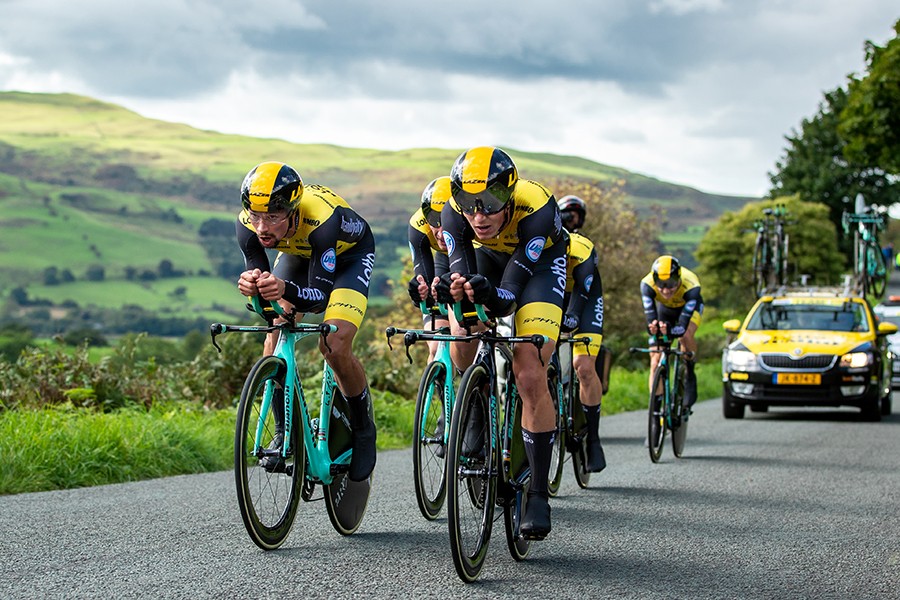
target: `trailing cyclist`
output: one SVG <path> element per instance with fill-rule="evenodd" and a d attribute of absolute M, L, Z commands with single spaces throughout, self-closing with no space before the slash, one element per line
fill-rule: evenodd
<path fill-rule="evenodd" d="M 599 435 L 599 427 L 603 389 L 597 366 L 603 335 L 603 315 L 604 309 L 601 277 L 598 268 L 598 258 L 594 245 L 587 237 L 574 232 L 583 225 L 586 213 L 585 203 L 579 197 L 568 195 L 558 201 L 562 221 L 569 233 L 566 294 L 564 302 L 565 309 L 560 331 L 590 338 L 589 344 L 575 344 L 572 350 L 574 367 L 578 376 L 581 402 L 588 425 L 586 471 L 591 472 L 600 472 L 607 466 Z"/>
<path fill-rule="evenodd" d="M 548 387 L 548 366 L 558 337 L 566 282 L 566 236 L 553 195 L 539 183 L 519 178 L 513 160 L 501 148 L 477 147 L 462 153 L 453 165 L 450 175 L 452 198 L 443 208 L 441 218 L 450 261 L 449 272 L 440 277 L 435 287 L 435 297 L 442 303 L 466 300 L 484 305 L 492 317 L 515 314 L 516 335 L 523 336 L 539 334 L 552 340 L 538 352 L 529 344 L 514 347 L 513 369 L 523 403 L 522 430 L 528 462 L 532 472 L 527 505 L 519 531 L 528 539 L 542 539 L 551 531 L 548 478 L 556 426 L 555 414 Z M 458 367 L 471 364 L 477 349 L 473 344 L 453 344 L 454 362 Z M 459 324 L 452 320 L 453 333 L 464 333 Z"/>
<path fill-rule="evenodd" d="M 681 266 L 675 257 L 668 255 L 661 255 L 655 260 L 649 273 L 642 280 L 640 286 L 644 311 L 649 332 L 651 349 L 659 349 L 655 344 L 657 334 L 665 334 L 672 338 L 680 338 L 681 349 L 689 354 L 685 354 L 685 397 L 684 404 L 688 411 L 697 400 L 697 383 L 694 369 L 696 357 L 697 345 L 695 334 L 701 322 L 703 309 L 703 303 L 699 279 L 693 272 Z M 659 360 L 660 354 L 654 351 L 650 356 L 650 380 L 648 387 L 652 386 L 652 378 Z"/>
<path fill-rule="evenodd" d="M 441 211 L 451 196 L 449 175 L 435 179 L 426 186 L 421 197 L 421 207 L 414 212 L 409 221 L 408 234 L 409 245 L 412 256 L 414 275 L 408 284 L 408 293 L 414 305 L 418 308 L 421 302 L 425 302 L 428 307 L 435 305 L 430 288 L 436 283 L 436 279 L 448 271 L 449 263 L 446 244 L 442 235 L 441 218 Z M 450 326 L 447 316 L 438 316 L 433 321 L 434 329 Z M 437 342 L 428 341 L 429 354 L 428 363 L 434 359 Z M 424 314 L 424 325 L 426 330 L 432 330 L 432 317 Z"/>
<path fill-rule="evenodd" d="M 242 210 L 237 218 L 236 228 L 239 247 L 244 257 L 246 270 L 239 276 L 238 289 L 246 296 L 260 295 L 264 300 L 277 301 L 288 311 L 293 306 L 300 313 L 324 313 L 323 321 L 337 326 L 337 331 L 329 335 L 327 345 L 320 340 L 319 349 L 334 372 L 336 381 L 349 406 L 353 450 L 348 476 L 353 481 L 364 481 L 373 470 L 376 459 L 376 429 L 373 420 L 371 399 L 363 367 L 352 351 L 352 342 L 366 312 L 368 291 L 375 257 L 374 237 L 366 221 L 353 210 L 343 198 L 321 185 L 304 185 L 298 172 L 287 164 L 265 161 L 253 168 L 244 178 L 241 188 Z M 271 446 L 278 449 L 283 442 L 284 414 L 283 402 L 274 402 L 277 434 Z M 273 355 L 277 334 L 269 334 L 265 340 L 264 354 Z M 274 268 L 270 267 L 266 249 L 278 250 Z"/>

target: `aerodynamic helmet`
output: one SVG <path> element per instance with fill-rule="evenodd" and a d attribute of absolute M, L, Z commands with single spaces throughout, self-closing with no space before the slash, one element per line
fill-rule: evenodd
<path fill-rule="evenodd" d="M 507 153 L 497 147 L 476 147 L 461 154 L 454 163 L 450 173 L 452 195 L 456 203 L 464 213 L 471 215 L 478 211 L 488 214 L 494 214 L 504 209 L 508 203 L 518 179 L 517 168 Z"/>
<path fill-rule="evenodd" d="M 449 176 L 443 176 L 432 180 L 424 190 L 421 197 L 421 210 L 427 222 L 433 227 L 441 227 L 440 217 L 442 208 L 451 197 L 451 184 Z"/>
<path fill-rule="evenodd" d="M 679 261 L 671 255 L 664 255 L 657 258 L 652 265 L 652 273 L 654 282 L 659 288 L 674 289 L 680 285 L 681 281 L 680 275 L 681 269 Z"/>
<path fill-rule="evenodd" d="M 241 188 L 241 198 L 242 206 L 245 210 L 263 213 L 282 211 L 286 210 L 292 211 L 298 207 L 303 191 L 303 182 L 298 172 L 288 165 L 278 162 L 263 162 L 252 169 L 244 178 Z"/>

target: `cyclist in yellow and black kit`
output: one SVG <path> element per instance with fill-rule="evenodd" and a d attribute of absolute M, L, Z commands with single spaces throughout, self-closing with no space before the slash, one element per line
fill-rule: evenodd
<path fill-rule="evenodd" d="M 593 243 L 586 237 L 574 232 L 583 224 L 586 213 L 585 203 L 579 197 L 568 195 L 558 201 L 562 221 L 569 233 L 566 299 L 560 331 L 590 338 L 589 344 L 574 344 L 572 350 L 574 367 L 579 379 L 580 398 L 588 426 L 586 471 L 599 472 L 605 468 L 606 462 L 599 436 L 599 426 L 603 388 L 597 369 L 597 365 L 603 336 L 603 294 L 596 250 Z"/>
<path fill-rule="evenodd" d="M 260 295 L 264 299 L 278 302 L 288 311 L 293 306 L 300 313 L 324 313 L 324 322 L 336 325 L 338 331 L 328 336 L 328 346 L 320 341 L 319 348 L 334 372 L 337 385 L 349 404 L 353 450 L 348 477 L 355 481 L 365 480 L 373 470 L 376 459 L 376 434 L 366 376 L 361 364 L 352 351 L 352 342 L 366 312 L 368 289 L 375 258 L 374 237 L 366 221 L 350 208 L 345 200 L 326 187 L 318 185 L 304 185 L 298 172 L 284 163 L 265 162 L 256 166 L 246 175 L 241 188 L 242 210 L 237 218 L 236 228 L 239 247 L 244 257 L 246 269 L 239 278 L 238 289 L 246 296 Z M 283 403 L 274 402 L 277 434 L 272 444 L 277 448 L 283 441 Z M 268 334 L 265 343 L 265 355 L 273 354 L 277 334 Z M 278 250 L 274 268 L 270 267 L 266 249 Z"/>
<path fill-rule="evenodd" d="M 682 350 L 691 354 L 685 357 L 685 404 L 688 409 L 697 401 L 697 385 L 694 369 L 697 347 L 695 333 L 701 322 L 704 307 L 699 279 L 693 272 L 681 266 L 675 257 L 668 255 L 662 255 L 655 260 L 649 273 L 642 280 L 640 286 L 644 310 L 649 332 L 653 336 L 660 332 L 679 339 Z M 652 386 L 652 377 L 659 360 L 659 353 L 651 353 L 650 382 L 647 387 Z M 651 336 L 650 343 L 652 349 L 655 341 Z"/>
<path fill-rule="evenodd" d="M 552 341 L 542 348 L 540 358 L 533 347 L 518 344 L 514 349 L 513 368 L 523 404 L 522 427 L 526 453 L 532 474 L 528 500 L 521 524 L 522 535 L 531 539 L 543 539 L 551 530 L 548 488 L 548 475 L 556 426 L 554 410 L 547 383 L 547 367 L 558 337 L 566 279 L 566 236 L 553 195 L 537 182 L 520 179 L 512 159 L 497 147 L 476 147 L 461 154 L 451 169 L 452 198 L 443 208 L 441 218 L 450 261 L 449 272 L 441 277 L 435 288 L 435 296 L 441 303 L 466 300 L 484 305 L 493 317 L 514 314 L 516 335 L 542 334 Z M 476 349 L 473 344 L 453 344 L 456 366 L 470 365 Z"/>
<path fill-rule="evenodd" d="M 436 279 L 448 271 L 447 247 L 442 234 L 441 219 L 441 210 L 451 196 L 449 176 L 444 176 L 431 181 L 422 194 L 420 208 L 413 214 L 409 221 L 408 233 L 409 245 L 412 256 L 414 275 L 408 284 L 408 291 L 411 301 L 418 307 L 423 300 L 430 307 L 434 302 L 431 291 Z M 450 324 L 446 316 L 439 316 L 434 319 L 434 326 L 437 330 Z M 434 359 L 437 343 L 429 340 L 429 362 Z M 432 320 L 431 315 L 425 315 L 425 328 L 431 328 Z"/>

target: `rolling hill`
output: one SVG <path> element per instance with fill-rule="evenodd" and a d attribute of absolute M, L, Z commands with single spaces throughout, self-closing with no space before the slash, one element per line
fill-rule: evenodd
<path fill-rule="evenodd" d="M 321 182 L 342 195 L 372 224 L 380 244 L 375 292 L 386 290 L 404 255 L 406 222 L 426 183 L 445 172 L 462 149 L 424 148 L 394 151 L 305 144 L 224 134 L 146 118 L 118 106 L 75 95 L 0 92 L 0 295 L 47 306 L 118 308 L 128 304 L 149 311 L 210 318 L 241 313 L 242 305 L 235 291 L 233 273 L 242 263 L 233 242 L 233 219 L 239 207 L 238 190 L 242 176 L 254 165 L 265 160 L 280 160 L 296 166 L 306 182 Z M 712 195 L 573 156 L 518 152 L 508 148 L 521 173 L 538 180 L 569 179 L 619 187 L 638 213 L 666 213 L 664 240 L 690 251 L 706 227 L 724 211 L 737 209 L 753 198 Z"/>

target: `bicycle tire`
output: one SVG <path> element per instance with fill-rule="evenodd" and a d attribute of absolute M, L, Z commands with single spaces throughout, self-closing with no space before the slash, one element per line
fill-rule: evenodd
<path fill-rule="evenodd" d="M 648 450 L 652 462 L 657 463 L 662 453 L 666 429 L 664 409 L 665 381 L 666 377 L 665 366 L 659 365 L 654 373 L 653 382 L 650 389 L 648 411 Z M 661 389 L 663 393 L 655 393 Z"/>
<path fill-rule="evenodd" d="M 685 366 L 683 361 L 679 361 L 675 374 L 673 389 L 673 400 L 672 404 L 674 413 L 673 417 L 671 441 L 674 455 L 678 458 L 682 457 L 686 440 L 689 421 L 685 412 L 683 404 L 685 392 Z"/>
<path fill-rule="evenodd" d="M 866 260 L 867 268 L 866 272 L 868 293 L 878 299 L 882 298 L 884 294 L 887 282 L 887 269 L 884 257 L 880 248 L 874 243 L 868 242 L 866 246 Z"/>
<path fill-rule="evenodd" d="M 260 417 L 261 405 L 267 386 L 274 385 L 284 388 L 286 369 L 283 359 L 267 355 L 256 362 L 245 381 L 237 414 L 234 447 L 234 469 L 238 504 L 243 522 L 253 542 L 263 550 L 274 550 L 282 545 L 290 533 L 301 497 L 301 490 L 305 475 L 305 447 L 302 440 L 298 411 L 293 409 L 288 457 L 274 469 L 268 470 L 260 465 L 260 456 L 254 453 L 256 432 Z M 263 422 L 261 448 L 267 448 L 274 435 L 275 423 L 271 409 Z"/>
<path fill-rule="evenodd" d="M 558 493 L 561 484 L 566 451 L 565 436 L 566 431 L 564 415 L 565 410 L 561 396 L 560 374 L 555 362 L 551 362 L 548 369 L 548 384 L 556 418 L 556 429 L 549 473 L 548 488 L 550 497 L 555 497 Z"/>
<path fill-rule="evenodd" d="M 527 459 L 521 425 L 522 407 L 522 399 L 517 393 L 514 402 L 515 409 L 513 414 L 506 413 L 504 417 L 505 423 L 501 430 L 510 430 L 510 439 L 503 442 L 509 445 L 503 449 L 508 451 L 509 460 L 506 466 L 509 470 L 505 472 L 502 459 L 498 464 L 498 473 L 504 473 L 502 482 L 498 481 L 498 503 L 502 503 L 507 547 L 514 560 L 521 561 L 527 557 L 531 541 L 520 535 L 519 527 L 526 503 L 527 493 L 531 478 L 530 466 Z M 506 407 L 511 405 L 508 401 Z"/>
<path fill-rule="evenodd" d="M 753 278 L 754 291 L 757 297 L 761 296 L 765 290 L 766 281 L 765 266 L 765 244 L 761 235 L 757 235 L 752 262 Z"/>
<path fill-rule="evenodd" d="M 444 389 L 445 365 L 439 361 L 432 361 L 426 367 L 419 384 L 414 421 L 413 448 L 413 469 L 415 493 L 420 511 L 426 520 L 433 520 L 438 517 L 445 501 L 446 491 L 445 462 L 446 452 L 444 445 L 443 427 L 438 431 L 439 420 L 443 418 L 445 407 Z"/>
<path fill-rule="evenodd" d="M 447 452 L 447 507 L 451 552 L 457 574 L 463 581 L 470 582 L 478 578 L 486 557 L 493 524 L 497 492 L 497 449 L 492 446 L 492 438 L 496 439 L 496 432 L 491 432 L 490 399 L 492 383 L 485 367 L 479 363 L 469 367 L 463 375 L 452 414 Z M 481 430 L 468 436 L 473 449 L 464 448 L 467 428 L 473 411 L 482 411 Z M 480 439 L 483 453 L 472 452 Z M 473 456 L 466 456 L 466 449 Z"/>
<path fill-rule="evenodd" d="M 521 485 L 520 489 L 516 490 L 514 498 L 503 506 L 504 521 L 507 544 L 511 556 L 518 562 L 525 561 L 530 551 L 531 540 L 527 539 L 520 535 L 519 530 L 521 519 L 524 514 L 527 504 L 527 493 L 530 486 L 530 473 L 520 477 L 518 481 Z"/>
<path fill-rule="evenodd" d="M 567 432 L 567 445 L 572 458 L 573 470 L 576 482 L 581 489 L 586 489 L 589 484 L 591 474 L 586 468 L 587 448 L 587 420 L 580 401 L 580 386 L 578 378 L 573 369 L 569 384 L 571 388 L 565 392 L 566 399 L 567 423 L 571 423 L 571 431 Z"/>
<path fill-rule="evenodd" d="M 345 536 L 350 535 L 358 529 L 365 514 L 371 489 L 372 476 L 362 481 L 351 481 L 345 471 L 334 476 L 330 484 L 323 486 L 327 514 L 332 525 L 337 532 Z M 352 448 L 352 436 L 349 417 L 349 408 L 345 399 L 339 390 L 335 389 L 332 409 L 329 414 L 328 437 L 329 451 L 332 461 Z"/>

